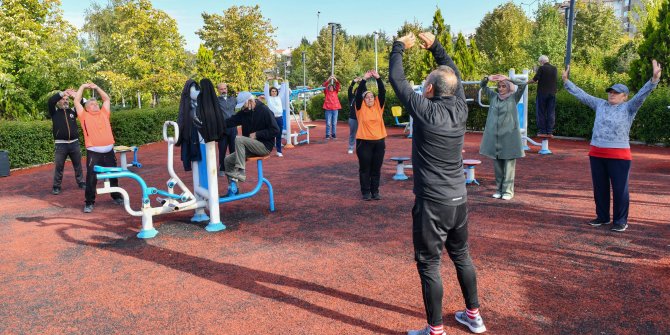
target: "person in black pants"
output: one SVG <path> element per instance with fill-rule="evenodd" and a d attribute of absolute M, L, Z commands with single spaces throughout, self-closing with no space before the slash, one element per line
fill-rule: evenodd
<path fill-rule="evenodd" d="M 385 98 L 385 90 L 383 82 L 376 71 L 370 70 L 365 74 L 356 91 L 355 105 L 358 122 L 358 127 L 356 137 L 356 150 L 359 162 L 359 174 L 360 184 L 363 200 L 381 200 L 379 189 L 381 174 L 381 168 L 385 152 L 385 138 L 387 135 L 383 119 L 383 115 Z M 378 97 L 375 97 L 373 93 L 367 90 L 366 82 L 370 77 L 374 77 L 377 81 L 378 91 Z"/>
<path fill-rule="evenodd" d="M 52 119 L 52 132 L 54 137 L 55 147 L 54 161 L 55 165 L 53 181 L 52 194 L 56 195 L 61 193 L 61 187 L 65 161 L 69 157 L 72 163 L 75 173 L 75 177 L 78 187 L 81 189 L 86 188 L 82 171 L 80 145 L 78 132 L 78 128 L 76 120 L 77 114 L 75 110 L 69 106 L 69 98 L 75 96 L 75 90 L 69 89 L 55 94 L 48 101 L 48 118 Z"/>
<path fill-rule="evenodd" d="M 219 157 L 219 176 L 223 176 L 225 171 L 224 165 L 224 161 L 226 154 L 226 147 L 229 153 L 234 153 L 235 149 L 235 140 L 238 132 L 236 127 L 226 128 L 225 136 L 224 136 L 218 141 Z M 217 90 L 219 94 L 217 98 L 218 100 L 220 109 L 224 116 L 224 120 L 228 120 L 231 116 L 235 114 L 236 96 L 228 94 L 228 87 L 226 83 L 219 83 L 217 86 Z"/>
<path fill-rule="evenodd" d="M 412 210 L 414 253 L 421 284 L 428 325 L 420 330 L 408 331 L 409 335 L 433 335 L 444 334 L 442 315 L 443 282 L 440 275 L 441 255 L 444 246 L 456 269 L 458 280 L 464 297 L 466 309 L 455 313 L 456 320 L 476 333 L 485 332 L 486 328 L 480 315 L 475 269 L 469 254 L 468 243 L 468 226 L 467 195 L 462 160 L 462 152 L 468 109 L 459 70 L 432 33 L 421 33 L 422 48 L 430 50 L 439 67 L 429 74 L 425 80 L 422 95 L 416 94 L 405 77 L 402 61 L 404 51 L 414 45 L 416 38 L 411 32 L 395 41 L 390 55 L 389 76 L 390 82 L 398 98 L 413 118 L 413 135 L 412 156 L 415 202 Z"/>
<path fill-rule="evenodd" d="M 528 83 L 538 83 L 536 99 L 536 117 L 538 132 L 538 136 L 543 137 L 553 137 L 553 133 L 555 122 L 555 114 L 557 83 L 557 68 L 549 63 L 549 58 L 545 55 L 541 55 L 538 60 L 540 65 L 533 79 Z"/>

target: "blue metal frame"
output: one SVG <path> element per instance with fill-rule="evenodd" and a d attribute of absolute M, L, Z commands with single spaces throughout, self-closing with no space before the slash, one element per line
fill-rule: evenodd
<path fill-rule="evenodd" d="M 99 179 L 124 178 L 129 178 L 133 179 L 138 182 L 138 183 L 142 189 L 142 200 L 143 204 L 149 204 L 149 194 L 155 194 L 155 188 L 149 188 L 143 179 L 136 174 L 128 171 L 121 171 L 121 168 L 115 168 L 103 167 L 95 165 L 94 168 L 94 172 L 97 172 L 96 178 Z"/>
<path fill-rule="evenodd" d="M 270 211 L 275 212 L 273 188 L 271 184 L 263 175 L 262 161 L 260 158 L 257 162 L 258 176 L 258 181 L 255 187 L 252 191 L 240 194 L 236 194 L 218 198 L 220 204 L 239 200 L 249 198 L 257 194 L 261 187 L 264 182 L 267 185 L 269 194 Z M 237 188 L 235 182 L 231 182 L 231 187 Z"/>

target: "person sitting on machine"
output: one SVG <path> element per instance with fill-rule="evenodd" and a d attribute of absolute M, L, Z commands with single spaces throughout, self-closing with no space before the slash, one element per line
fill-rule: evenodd
<path fill-rule="evenodd" d="M 237 137 L 235 143 L 235 151 L 225 157 L 224 162 L 225 174 L 230 178 L 228 180 L 245 182 L 246 178 L 245 169 L 246 159 L 250 157 L 266 156 L 270 154 L 275 144 L 275 137 L 279 135 L 280 131 L 273 113 L 268 106 L 259 101 L 255 100 L 254 96 L 249 92 L 240 92 L 237 97 L 237 103 L 236 108 L 241 108 L 241 110 L 226 120 L 226 127 L 230 128 L 242 125 L 242 136 Z"/>

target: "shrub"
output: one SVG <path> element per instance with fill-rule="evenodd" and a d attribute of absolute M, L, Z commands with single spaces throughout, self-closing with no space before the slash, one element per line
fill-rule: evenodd
<path fill-rule="evenodd" d="M 16 168 L 53 162 L 54 143 L 51 130 L 52 124 L 48 121 L 4 121 L 0 122 L 0 150 L 8 150 L 12 168 Z M 110 120 L 117 145 L 140 145 L 160 141 L 162 137 L 162 125 L 167 120 L 176 120 L 178 112 L 177 106 L 152 109 L 131 110 L 112 112 Z M 85 152 L 83 134 L 79 125 L 79 136 L 83 154 Z"/>

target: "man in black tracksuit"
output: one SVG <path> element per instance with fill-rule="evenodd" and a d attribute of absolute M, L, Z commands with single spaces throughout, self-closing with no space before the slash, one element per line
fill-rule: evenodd
<path fill-rule="evenodd" d="M 443 286 L 440 274 L 441 254 L 444 246 L 456 268 L 457 275 L 467 310 L 456 312 L 456 319 L 467 326 L 474 332 L 484 332 L 485 328 L 478 310 L 479 305 L 477 292 L 476 275 L 468 250 L 468 227 L 467 196 L 462 160 L 462 151 L 468 111 L 459 71 L 435 36 L 429 33 L 421 33 L 422 47 L 431 51 L 439 67 L 430 73 L 425 80 L 423 95 L 416 94 L 405 77 L 402 61 L 404 50 L 413 47 L 415 40 L 413 33 L 403 36 L 394 42 L 390 56 L 389 75 L 390 82 L 398 98 L 413 118 L 412 163 L 413 167 L 415 203 L 412 211 L 414 252 L 421 281 L 423 298 L 429 326 L 419 331 L 410 331 L 409 334 L 442 334 L 442 308 Z"/>
<path fill-rule="evenodd" d="M 79 188 L 86 188 L 82 171 L 80 146 L 78 134 L 78 128 L 76 120 L 77 114 L 75 110 L 69 106 L 68 98 L 76 96 L 74 90 L 70 89 L 65 91 L 54 94 L 48 101 L 48 118 L 52 119 L 52 131 L 55 143 L 54 173 L 52 194 L 58 195 L 61 191 L 61 185 L 65 161 L 69 156 L 74 168 L 76 181 Z"/>
<path fill-rule="evenodd" d="M 236 108 L 242 108 L 239 112 L 233 115 L 225 121 L 228 128 L 241 126 L 243 136 L 238 136 L 235 141 L 235 151 L 225 157 L 224 162 L 225 173 L 229 178 L 238 180 L 242 182 L 246 180 L 246 175 L 245 171 L 246 163 L 246 158 L 251 157 L 265 156 L 269 155 L 275 145 L 275 139 L 280 133 L 280 129 L 275 119 L 272 111 L 265 104 L 255 100 L 250 92 L 240 92 L 236 98 L 237 103 Z"/>

